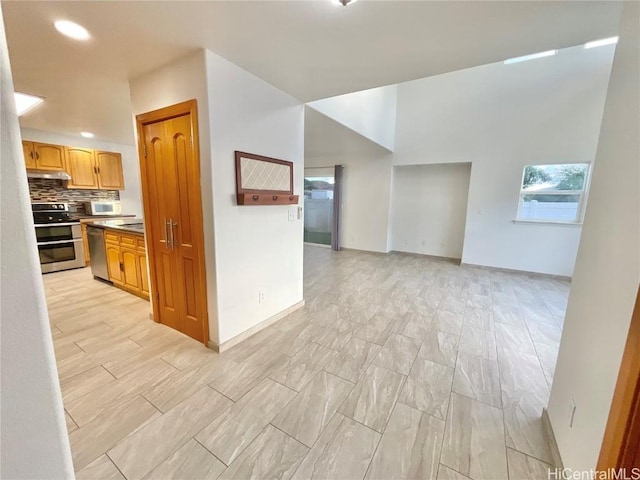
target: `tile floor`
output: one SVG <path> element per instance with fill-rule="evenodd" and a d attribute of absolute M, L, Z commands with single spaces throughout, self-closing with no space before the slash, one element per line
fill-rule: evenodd
<path fill-rule="evenodd" d="M 444 260 L 401 254 L 382 255 L 305 246 L 305 290 L 306 306 L 220 355 L 177 332 L 149 320 L 149 303 L 92 279 L 88 269 L 49 274 L 44 277 L 73 458 L 78 479 L 222 479 L 235 478 L 402 479 L 504 479 L 544 478 L 553 458 L 539 418 L 548 398 L 570 284 L 563 280 L 459 266 Z"/>

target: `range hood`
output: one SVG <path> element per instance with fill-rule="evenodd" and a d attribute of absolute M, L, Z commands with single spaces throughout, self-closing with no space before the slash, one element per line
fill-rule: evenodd
<path fill-rule="evenodd" d="M 39 169 L 27 169 L 27 178 L 40 178 L 44 179 L 65 180 L 71 180 L 70 174 L 65 171 L 37 170 Z"/>

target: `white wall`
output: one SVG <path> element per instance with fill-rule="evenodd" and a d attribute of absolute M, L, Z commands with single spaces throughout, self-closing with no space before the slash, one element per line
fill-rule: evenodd
<path fill-rule="evenodd" d="M 199 136 L 201 187 L 207 290 L 209 328 L 211 340 L 217 343 L 218 331 L 216 273 L 216 257 L 213 215 L 212 162 L 209 130 L 210 130 L 205 60 L 204 50 L 200 50 L 131 81 L 130 86 L 132 110 L 134 116 L 193 99 L 197 100 Z"/>
<path fill-rule="evenodd" d="M 640 4 L 628 1 L 623 10 L 619 45 L 616 52 L 606 104 L 591 187 L 591 193 L 577 259 L 548 410 L 558 445 L 565 467 L 582 470 L 595 468 L 609 412 L 640 279 L 640 154 L 639 133 L 640 37 L 638 23 Z M 569 428 L 566 416 L 571 399 L 575 399 L 576 409 L 573 428 Z"/>
<path fill-rule="evenodd" d="M 578 47 L 560 50 L 557 56 L 510 65 L 496 63 L 406 83 L 399 85 L 394 165 L 464 162 L 473 162 L 462 261 L 466 263 L 568 276 L 572 274 L 581 228 L 543 224 L 514 224 L 523 167 L 528 164 L 576 162 L 593 162 L 595 154 L 614 46 L 607 46 L 588 50 Z"/>
<path fill-rule="evenodd" d="M 238 150 L 294 162 L 294 193 L 303 196 L 304 109 L 297 100 L 212 52 L 206 51 L 207 84 L 209 92 L 210 129 L 213 164 L 212 181 L 214 194 L 219 320 L 219 342 L 224 342 L 297 303 L 303 300 L 303 220 L 288 221 L 288 209 L 298 210 L 296 206 L 265 206 L 245 207 L 236 205 L 234 151 Z M 258 300 L 260 291 L 264 292 L 265 298 L 261 304 Z"/>
<path fill-rule="evenodd" d="M 393 183 L 391 199 L 391 219 L 390 224 L 391 250 L 461 259 L 462 255 L 471 165 L 467 164 L 441 164 L 393 167 Z"/>
<path fill-rule="evenodd" d="M 136 147 L 132 145 L 125 145 L 94 139 L 90 139 L 79 136 L 66 135 L 21 127 L 22 139 L 40 142 L 115 152 L 122 154 L 123 173 L 125 182 L 125 190 L 120 190 L 120 198 L 122 205 L 122 211 L 126 214 L 134 214 L 139 217 L 143 216 L 139 167 L 139 161 Z M 132 127 L 131 138 L 134 143 L 134 132 Z"/>
<path fill-rule="evenodd" d="M 397 85 L 391 85 L 347 94 L 311 102 L 307 105 L 362 135 L 366 138 L 378 144 L 391 151 L 394 149 L 396 121 Z"/>
<path fill-rule="evenodd" d="M 18 121 L 13 100 L 13 88 L 3 22 L 0 14 L 0 130 L 1 134 L 0 247 L 1 292 L 0 299 L 0 351 L 2 396 L 1 423 L 0 477 L 8 479 L 51 479 L 74 478 L 73 469 L 56 366 L 36 243 Z"/>

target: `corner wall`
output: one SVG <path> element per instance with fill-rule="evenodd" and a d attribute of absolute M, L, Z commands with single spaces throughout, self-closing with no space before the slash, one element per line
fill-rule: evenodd
<path fill-rule="evenodd" d="M 304 109 L 300 102 L 257 77 L 214 53 L 205 51 L 206 77 L 209 99 L 208 107 L 210 118 L 211 157 L 213 162 L 211 181 L 215 208 L 216 256 L 218 291 L 219 342 L 223 343 L 303 300 L 303 221 L 297 219 L 297 205 L 281 206 L 237 206 L 235 196 L 235 165 L 234 154 L 236 150 L 292 161 L 294 165 L 294 193 L 300 195 L 300 206 L 303 192 Z M 296 220 L 288 221 L 288 211 L 294 209 Z M 264 301 L 259 302 L 259 292 L 264 292 Z"/>
<path fill-rule="evenodd" d="M 626 2 L 623 10 L 620 37 L 613 66 L 591 186 L 591 191 L 570 294 L 548 411 L 564 466 L 577 470 L 588 470 L 596 466 L 610 409 L 640 279 L 640 146 L 639 137 L 640 33 L 639 29 L 640 3 Z M 572 398 L 576 405 L 573 428 L 568 427 L 567 412 Z"/>
<path fill-rule="evenodd" d="M 0 320 L 1 333 L 0 340 L 0 382 L 2 386 L 2 407 L 0 411 L 1 436 L 0 465 L 0 477 L 8 479 L 73 479 L 74 475 L 49 322 L 43 283 L 38 257 L 19 127 L 13 97 L 13 87 L 3 22 L 0 9 L 0 159 L 1 182 L 0 195 L 0 265 L 1 275 Z"/>

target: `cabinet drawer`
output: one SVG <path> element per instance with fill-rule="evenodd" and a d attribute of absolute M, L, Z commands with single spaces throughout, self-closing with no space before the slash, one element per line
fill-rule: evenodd
<path fill-rule="evenodd" d="M 106 242 L 115 243 L 119 243 L 120 239 L 120 235 L 117 234 L 110 231 L 105 231 L 105 240 Z"/>
<path fill-rule="evenodd" d="M 123 246 L 135 247 L 136 243 L 136 237 L 132 235 L 125 234 L 121 234 L 120 244 Z"/>
<path fill-rule="evenodd" d="M 144 250 L 145 248 L 145 241 L 143 236 L 137 236 L 136 239 L 136 248 Z"/>

